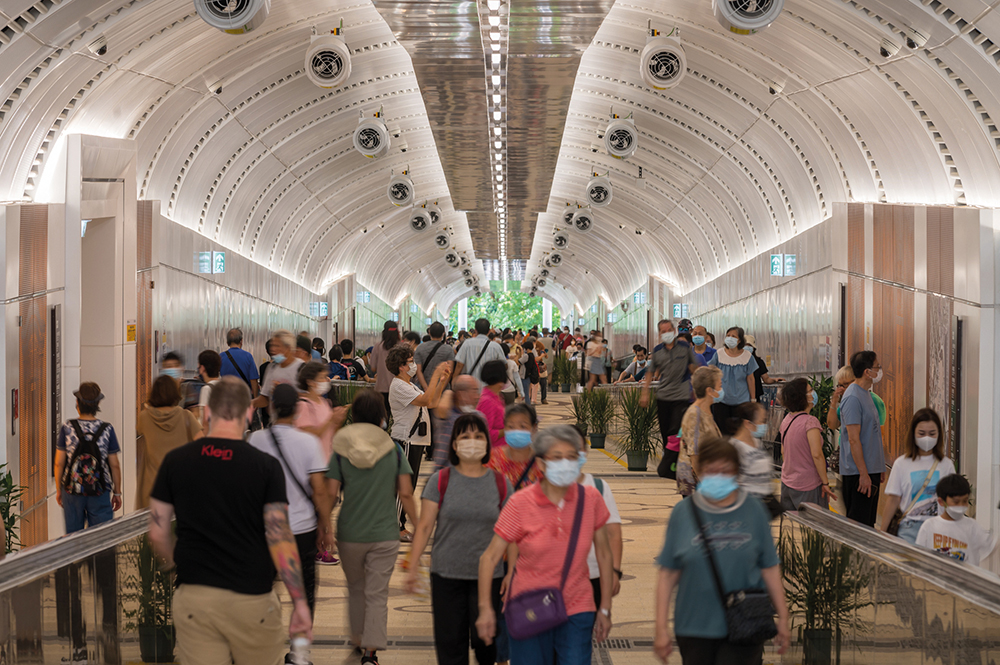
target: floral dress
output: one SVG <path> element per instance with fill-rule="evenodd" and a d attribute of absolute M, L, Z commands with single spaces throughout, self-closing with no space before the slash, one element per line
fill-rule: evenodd
<path fill-rule="evenodd" d="M 682 429 L 681 442 L 677 464 L 677 484 L 679 493 L 686 497 L 691 495 L 695 491 L 698 480 L 691 462 L 691 455 L 697 455 L 700 442 L 709 438 L 721 436 L 720 430 L 712 417 L 704 415 L 698 405 L 693 403 L 684 414 L 682 421 Z"/>

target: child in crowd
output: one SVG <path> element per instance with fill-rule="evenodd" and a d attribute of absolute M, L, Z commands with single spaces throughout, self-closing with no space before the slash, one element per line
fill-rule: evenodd
<path fill-rule="evenodd" d="M 921 527 L 916 539 L 916 545 L 935 550 L 967 565 L 979 566 L 982 559 L 989 555 L 997 545 L 997 537 L 984 529 L 973 519 L 964 516 L 968 509 L 971 488 L 967 479 L 957 474 L 952 474 L 938 481 L 936 489 L 939 512 L 938 516 L 927 519 Z"/>

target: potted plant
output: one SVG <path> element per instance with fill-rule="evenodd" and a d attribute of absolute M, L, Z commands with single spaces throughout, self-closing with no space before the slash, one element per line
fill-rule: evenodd
<path fill-rule="evenodd" d="M 572 412 L 575 419 L 577 427 L 580 428 L 584 435 L 586 436 L 588 430 L 589 416 L 589 402 L 591 398 L 590 391 L 571 396 L 572 408 Z"/>
<path fill-rule="evenodd" d="M 622 435 L 617 444 L 617 451 L 627 456 L 629 471 L 646 471 L 649 458 L 658 456 L 662 444 L 657 432 L 658 424 L 655 400 L 650 400 L 646 406 L 641 405 L 641 390 L 625 390 L 620 393 L 620 409 L 618 414 Z"/>
<path fill-rule="evenodd" d="M 836 662 L 840 663 L 840 646 L 842 629 L 861 630 L 857 610 L 873 604 L 858 594 L 870 584 L 870 577 L 855 551 L 847 545 L 840 545 L 812 529 L 798 529 L 796 538 L 793 534 L 794 525 L 782 525 L 777 548 L 781 562 L 786 595 L 793 617 L 793 627 L 798 619 L 803 651 L 803 665 L 830 665 L 833 661 L 833 645 L 836 636 Z"/>
<path fill-rule="evenodd" d="M 564 364 L 562 356 L 557 355 L 552 359 L 549 380 L 549 389 L 553 392 L 558 393 L 560 390 L 564 370 L 563 368 Z"/>
<path fill-rule="evenodd" d="M 20 547 L 21 543 L 18 534 L 18 523 L 20 519 L 20 515 L 14 511 L 14 507 L 22 497 L 26 488 L 14 483 L 13 477 L 6 464 L 0 464 L 0 520 L 2 520 L 5 532 L 5 542 L 4 555 L 13 552 L 15 547 Z"/>
<path fill-rule="evenodd" d="M 823 441 L 823 453 L 828 463 L 829 468 L 835 471 L 839 471 L 839 452 L 834 442 L 834 433 L 827 425 L 827 417 L 830 407 L 831 399 L 835 389 L 833 377 L 823 377 L 813 375 L 809 380 L 816 395 L 817 402 L 811 412 L 819 421 L 821 425 L 821 433 Z"/>
<path fill-rule="evenodd" d="M 146 663 L 174 663 L 175 630 L 171 616 L 173 585 L 171 573 L 161 571 L 148 536 L 142 535 L 130 553 L 136 569 L 128 574 L 123 584 L 123 600 L 131 607 L 123 612 L 127 622 L 124 630 L 138 633 L 141 659 Z"/>
<path fill-rule="evenodd" d="M 578 362 L 566 359 L 565 372 L 562 378 L 562 391 L 568 393 L 572 392 L 571 386 L 579 385 L 580 381 L 580 372 Z"/>
<path fill-rule="evenodd" d="M 615 407 L 609 390 L 590 390 L 588 406 L 588 419 L 591 447 L 595 449 L 604 449 L 605 441 L 615 414 Z"/>

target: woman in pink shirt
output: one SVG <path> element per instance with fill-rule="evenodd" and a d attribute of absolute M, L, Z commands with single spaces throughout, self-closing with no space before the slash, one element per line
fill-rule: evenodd
<path fill-rule="evenodd" d="M 476 408 L 485 416 L 489 428 L 491 444 L 493 448 L 505 445 L 504 432 L 505 403 L 501 395 L 501 391 L 507 380 L 507 365 L 505 361 L 494 360 L 484 364 L 481 371 L 481 379 L 485 385 Z"/>
<path fill-rule="evenodd" d="M 590 665 L 592 656 L 592 640 L 604 641 L 611 630 L 611 607 L 613 582 L 612 557 L 606 524 L 610 515 L 601 495 L 594 487 L 585 487 L 576 482 L 585 458 L 583 438 L 573 426 L 559 425 L 540 431 L 531 445 L 546 476 L 542 481 L 514 494 L 507 502 L 495 526 L 493 539 L 479 561 L 479 617 L 476 624 L 480 637 L 489 645 L 496 634 L 497 620 L 490 599 L 493 572 L 510 545 L 517 545 L 515 570 L 507 598 L 507 625 L 512 628 L 520 621 L 510 613 L 519 596 L 531 591 L 559 588 L 567 555 L 570 554 L 570 565 L 561 591 L 568 621 L 533 636 L 510 640 L 510 661 L 524 665 L 558 662 L 562 665 Z M 596 547 L 602 595 L 600 608 L 596 609 L 587 560 L 591 543 Z M 568 553 L 577 506 L 582 500 L 583 506 L 577 543 L 572 553 Z"/>
<path fill-rule="evenodd" d="M 820 424 L 817 418 L 810 414 L 816 403 L 816 396 L 809 382 L 803 378 L 797 378 L 785 384 L 781 389 L 780 400 L 788 412 L 779 429 L 782 441 L 781 506 L 787 510 L 797 510 L 801 503 L 810 502 L 827 508 L 829 499 L 836 499 L 829 485 Z"/>
<path fill-rule="evenodd" d="M 331 386 L 326 366 L 318 361 L 310 361 L 300 368 L 298 376 L 298 388 L 301 396 L 296 409 L 295 424 L 296 428 L 314 435 L 319 438 L 325 460 L 329 461 L 332 451 L 332 439 L 344 421 L 346 414 L 346 408 L 334 409 L 326 398 Z"/>

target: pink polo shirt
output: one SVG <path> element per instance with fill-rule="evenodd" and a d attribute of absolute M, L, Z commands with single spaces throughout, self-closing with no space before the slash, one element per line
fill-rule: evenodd
<path fill-rule="evenodd" d="M 494 528 L 495 533 L 509 543 L 517 543 L 519 551 L 510 597 L 532 590 L 546 588 L 558 588 L 570 538 L 580 487 L 577 483 L 569 489 L 561 506 L 553 504 L 544 493 L 542 484 L 538 483 L 516 493 L 508 500 Z M 600 493 L 594 487 L 585 487 L 585 504 L 578 541 L 566 584 L 562 591 L 568 615 L 596 611 L 587 560 L 595 531 L 607 524 L 610 514 Z"/>
<path fill-rule="evenodd" d="M 504 428 L 505 424 L 505 404 L 502 397 L 487 388 L 483 388 L 479 401 L 476 408 L 480 412 L 485 416 L 489 428 L 492 447 L 494 448 L 505 445 L 505 438 L 499 434 Z"/>

